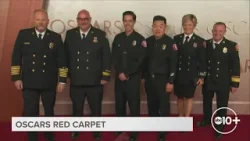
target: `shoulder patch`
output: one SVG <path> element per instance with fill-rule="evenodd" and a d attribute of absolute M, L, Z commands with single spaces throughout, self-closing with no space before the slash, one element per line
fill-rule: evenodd
<path fill-rule="evenodd" d="M 141 44 L 143 47 L 147 47 L 147 43 L 144 39 Z"/>
<path fill-rule="evenodd" d="M 173 44 L 172 48 L 174 48 L 172 49 L 177 51 L 178 49 L 176 44 Z"/>

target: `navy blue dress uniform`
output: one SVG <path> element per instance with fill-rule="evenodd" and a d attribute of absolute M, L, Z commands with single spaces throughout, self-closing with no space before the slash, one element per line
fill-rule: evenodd
<path fill-rule="evenodd" d="M 179 59 L 178 60 L 178 68 L 175 81 L 174 90 L 174 91 L 177 96 L 178 97 L 183 98 L 181 97 L 189 98 L 193 98 L 197 84 L 198 79 L 204 79 L 204 78 L 206 74 L 206 62 L 205 45 L 204 47 L 205 40 L 199 36 L 194 33 L 189 35 L 185 35 L 184 33 L 175 36 L 174 39 L 179 49 L 178 54 Z"/>
<path fill-rule="evenodd" d="M 65 46 L 67 50 L 68 65 L 69 71 L 69 76 L 71 85 L 70 88 L 70 96 L 72 100 L 73 104 L 73 116 L 79 117 L 83 116 L 83 110 L 85 98 L 86 97 L 88 101 L 90 108 L 92 116 L 97 116 L 97 117 L 101 116 L 101 112 L 103 92 L 103 85 L 101 85 L 101 80 L 109 81 L 111 73 L 111 53 L 108 40 L 105 33 L 99 29 L 95 28 L 96 27 L 91 26 L 87 34 L 88 35 L 83 34 L 79 27 L 71 29 L 72 30 L 67 31 L 65 41 Z"/>
<path fill-rule="evenodd" d="M 210 120 L 212 115 L 212 100 L 214 96 L 214 93 L 216 93 L 217 108 L 225 107 L 229 106 L 228 105 L 229 96 L 231 87 L 239 88 L 240 79 L 240 60 L 238 50 L 238 44 L 225 38 L 223 40 L 218 43 L 214 42 L 213 39 L 207 40 L 206 43 L 207 49 L 206 47 L 207 68 L 207 74 L 204 85 L 203 90 L 203 106 L 204 120 L 198 123 L 199 126 L 204 126 L 210 124 Z M 227 110 L 220 110 L 217 114 L 217 116 L 223 117 L 227 115 Z M 216 127 L 219 131 L 223 131 L 224 125 Z"/>
<path fill-rule="evenodd" d="M 146 51 L 147 44 L 145 39 L 142 35 L 135 31 L 133 31 L 130 35 L 126 35 L 125 31 L 115 36 L 112 46 L 112 50 L 113 58 L 112 58 L 115 70 L 116 70 L 115 83 L 115 103 L 116 115 L 121 117 L 126 116 L 126 102 L 128 102 L 129 107 L 131 116 L 140 116 L 140 76 L 142 69 L 142 65 L 146 55 Z M 123 81 L 119 79 L 119 74 L 123 72 L 128 79 L 128 80 Z"/>
<path fill-rule="evenodd" d="M 60 35 L 54 32 L 47 29 L 44 33 L 39 33 L 33 28 L 28 29 L 24 29 L 19 31 L 14 47 L 12 55 L 11 66 L 11 77 L 13 81 L 21 80 L 23 83 L 23 91 L 24 108 L 23 115 L 30 117 L 39 116 L 39 105 L 40 95 L 44 108 L 45 112 L 45 116 L 54 116 L 54 106 L 56 98 L 56 87 L 59 82 L 66 83 L 67 75 L 67 70 L 65 56 L 65 51 L 62 40 Z M 34 133 L 29 133 L 29 141 L 36 141 L 38 136 Z M 48 137 L 53 135 L 48 133 Z"/>
<path fill-rule="evenodd" d="M 156 39 L 152 36 L 146 39 L 147 43 L 147 55 L 146 60 L 144 66 L 144 70 L 143 76 L 145 80 L 145 89 L 147 96 L 148 112 L 149 116 L 169 116 L 170 112 L 170 93 L 166 92 L 165 88 L 167 83 L 173 84 L 175 79 L 178 53 L 178 49 L 173 39 L 168 36 L 164 34 L 160 39 Z M 159 135 L 165 136 L 165 133 Z"/>

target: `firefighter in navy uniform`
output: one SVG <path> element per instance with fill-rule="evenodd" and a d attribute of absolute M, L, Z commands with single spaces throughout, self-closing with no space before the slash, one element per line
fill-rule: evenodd
<path fill-rule="evenodd" d="M 144 70 L 143 76 L 145 85 L 145 89 L 147 96 L 148 112 L 149 116 L 153 117 L 162 116 L 170 116 L 170 95 L 173 89 L 173 84 L 175 79 L 178 53 L 178 49 L 172 38 L 171 38 L 165 34 L 166 25 L 166 21 L 165 17 L 161 16 L 155 16 L 153 19 L 153 27 L 152 25 L 154 35 L 146 39 L 147 43 L 147 55 L 146 60 L 144 64 Z M 158 141 L 165 141 L 166 133 L 162 131 L 159 135 Z"/>
<path fill-rule="evenodd" d="M 192 109 L 192 102 L 195 92 L 197 86 L 203 84 L 205 75 L 206 75 L 206 61 L 205 50 L 204 43 L 205 45 L 205 40 L 193 32 L 197 23 L 197 19 L 195 15 L 191 14 L 188 14 L 183 16 L 182 20 L 183 30 L 184 28 L 184 33 L 175 36 L 174 39 L 178 47 L 179 51 L 178 69 L 174 85 L 174 92 L 177 97 L 177 104 L 179 115 L 180 116 L 182 116 L 189 117 L 191 113 Z"/>
<path fill-rule="evenodd" d="M 45 116 L 54 116 L 54 108 L 56 97 L 56 88 L 59 93 L 64 89 L 67 77 L 67 73 L 68 69 L 66 68 L 65 51 L 62 40 L 60 35 L 54 32 L 47 29 L 48 21 L 48 16 L 46 11 L 38 9 L 34 13 L 34 21 L 35 27 L 33 28 L 20 30 L 17 37 L 14 47 L 12 55 L 11 66 L 11 73 L 12 81 L 15 81 L 15 85 L 17 89 L 22 90 L 24 103 L 24 108 L 23 115 L 26 117 L 35 117 L 39 116 L 39 107 L 40 95 L 44 108 L 45 112 Z M 28 132 L 28 141 L 38 141 L 38 134 L 35 132 Z M 50 132 L 46 132 L 45 135 L 48 141 L 55 141 L 54 135 Z"/>
<path fill-rule="evenodd" d="M 99 117 L 101 116 L 102 109 L 103 87 L 110 79 L 111 71 L 110 72 L 111 64 L 111 53 L 108 40 L 104 32 L 96 28 L 91 25 L 91 18 L 89 12 L 86 10 L 81 10 L 77 16 L 78 27 L 72 29 L 67 31 L 65 41 L 65 47 L 67 50 L 68 66 L 69 70 L 70 84 L 70 96 L 72 101 L 73 107 L 73 117 L 82 117 L 85 98 L 87 98 L 91 113 L 92 116 Z M 98 141 L 101 137 L 101 133 L 95 131 L 94 138 Z M 73 140 L 79 136 L 79 132 L 72 133 Z"/>
<path fill-rule="evenodd" d="M 116 71 L 115 88 L 115 102 L 116 116 L 122 117 L 126 116 L 126 102 L 128 102 L 129 107 L 130 111 L 130 115 L 138 117 L 140 116 L 140 75 L 142 64 L 146 55 L 146 42 L 144 37 L 140 34 L 134 30 L 134 25 L 136 22 L 136 15 L 131 11 L 127 11 L 123 13 L 123 23 L 125 28 L 125 32 L 118 34 L 114 39 L 112 47 L 112 52 L 113 56 L 112 60 Z M 135 141 L 137 137 L 137 132 L 132 132 L 129 141 Z M 119 134 L 121 133 L 117 133 L 117 135 Z"/>
<path fill-rule="evenodd" d="M 213 34 L 213 39 L 207 40 L 206 45 L 207 68 L 207 74 L 204 85 L 203 90 L 203 109 L 204 117 L 202 121 L 198 122 L 198 126 L 205 126 L 211 124 L 212 108 L 212 100 L 216 92 L 217 108 L 226 107 L 228 106 L 228 103 L 230 91 L 235 94 L 239 86 L 240 78 L 240 64 L 239 51 L 237 43 L 229 40 L 224 37 L 226 30 L 226 26 L 224 22 L 219 22 L 214 24 L 212 32 Z M 223 109 L 216 113 L 219 117 L 225 117 L 228 111 Z M 215 126 L 218 131 L 223 132 L 224 127 L 223 125 Z M 218 138 L 222 137 L 220 133 L 216 132 L 216 137 Z"/>

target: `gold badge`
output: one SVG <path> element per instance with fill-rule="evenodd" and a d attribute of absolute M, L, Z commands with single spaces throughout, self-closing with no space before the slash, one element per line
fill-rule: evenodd
<path fill-rule="evenodd" d="M 163 44 L 162 46 L 162 50 L 165 50 L 166 48 L 166 44 Z"/>
<path fill-rule="evenodd" d="M 194 49 L 195 48 L 197 47 L 197 43 L 195 41 L 193 44 Z"/>
<path fill-rule="evenodd" d="M 227 47 L 224 47 L 223 49 L 223 53 L 227 53 Z"/>
<path fill-rule="evenodd" d="M 55 45 L 51 42 L 49 45 L 49 47 L 51 50 L 54 46 Z"/>
<path fill-rule="evenodd" d="M 135 39 L 132 43 L 133 47 L 134 46 L 136 45 L 136 41 Z"/>
<path fill-rule="evenodd" d="M 97 37 L 94 37 L 93 42 L 96 43 L 98 42 Z"/>

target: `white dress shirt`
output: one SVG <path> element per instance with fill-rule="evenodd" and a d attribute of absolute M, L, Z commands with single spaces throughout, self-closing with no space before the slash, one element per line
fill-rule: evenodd
<path fill-rule="evenodd" d="M 189 35 L 185 34 L 184 35 L 183 42 L 184 44 L 187 36 L 190 38 L 188 38 L 188 42 L 189 42 L 193 35 L 193 33 Z"/>
<path fill-rule="evenodd" d="M 40 32 L 36 30 L 35 29 L 37 37 L 39 38 L 39 34 L 42 34 L 42 38 L 41 36 L 42 40 L 45 34 L 46 30 L 44 32 Z"/>
<path fill-rule="evenodd" d="M 215 50 L 216 45 L 215 47 L 216 42 L 218 44 L 220 44 L 223 39 L 221 39 L 221 40 L 217 42 L 213 40 L 213 47 Z"/>
<path fill-rule="evenodd" d="M 85 38 L 86 38 L 89 32 L 91 27 L 85 32 L 83 32 L 80 28 L 80 35 L 82 40 L 83 36 L 82 34 L 85 34 Z"/>

